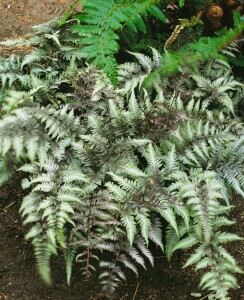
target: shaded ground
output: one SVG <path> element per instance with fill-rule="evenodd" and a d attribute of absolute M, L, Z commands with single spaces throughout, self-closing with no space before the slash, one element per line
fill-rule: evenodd
<path fill-rule="evenodd" d="M 29 32 L 30 32 L 32 25 L 40 24 L 53 18 L 65 14 L 70 5 L 74 1 L 70 0 L 0 0 L 0 10 L 1 14 L 0 21 L 0 40 L 4 38 L 16 37 L 21 36 Z"/>
<path fill-rule="evenodd" d="M 20 187 L 20 177 L 15 177 L 0 189 L 0 300 L 45 300 L 49 299 L 56 300 L 101 300 L 100 287 L 95 277 L 90 281 L 84 281 L 81 276 L 77 265 L 74 273 L 71 287 L 67 286 L 62 257 L 53 260 L 53 287 L 46 287 L 40 279 L 36 267 L 31 245 L 24 240 L 24 232 L 18 212 L 21 201 L 24 195 Z M 161 253 L 155 258 L 155 270 L 149 267 L 147 272 L 142 271 L 137 278 L 129 275 L 127 283 L 121 286 L 115 296 L 115 300 L 186 300 L 201 299 L 191 297 L 191 293 L 202 293 L 202 298 L 207 294 L 198 290 L 199 276 L 193 269 L 182 270 L 181 268 L 189 253 L 181 253 L 174 257 L 172 263 L 168 263 Z M 0 39 L 22 36 L 30 32 L 32 25 L 47 21 L 56 16 L 64 14 L 72 0 L 0 0 Z M 243 236 L 244 215 L 242 211 L 243 201 L 237 198 L 234 202 L 235 208 L 231 214 L 239 221 L 230 230 Z M 231 244 L 230 250 L 240 265 L 243 264 L 244 244 L 239 242 Z M 232 293 L 232 299 L 237 300 L 244 299 L 244 291 L 240 289 Z M 239 275 L 239 284 L 243 287 L 244 280 Z"/>

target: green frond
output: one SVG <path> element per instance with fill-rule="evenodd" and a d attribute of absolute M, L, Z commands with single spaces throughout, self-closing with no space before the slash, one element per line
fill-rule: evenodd
<path fill-rule="evenodd" d="M 138 189 L 138 186 L 136 182 L 115 174 L 111 172 L 107 173 L 113 178 L 113 180 L 117 182 L 124 190 L 128 192 L 130 191 L 132 192 Z"/>
<path fill-rule="evenodd" d="M 137 167 L 132 163 L 127 163 L 123 164 L 122 166 L 122 164 L 118 166 L 119 168 L 118 173 L 125 174 L 129 175 L 136 178 L 137 177 L 146 177 L 146 174 Z"/>
<path fill-rule="evenodd" d="M 121 217 L 121 220 L 126 229 L 127 233 L 127 237 L 130 244 L 132 247 L 132 243 L 133 244 L 136 232 L 136 224 L 133 216 L 129 215 L 124 215 L 126 216 Z"/>
<path fill-rule="evenodd" d="M 172 209 L 168 207 L 169 208 L 162 210 L 164 209 L 156 208 L 155 211 L 156 211 L 170 224 L 175 231 L 178 236 L 178 229 L 176 220 L 175 215 Z"/>
<path fill-rule="evenodd" d="M 148 162 L 150 170 L 152 174 L 158 173 L 162 165 L 161 159 L 158 156 L 158 155 L 154 149 L 153 145 L 150 143 L 147 150 L 146 158 Z"/>
<path fill-rule="evenodd" d="M 204 257 L 207 253 L 204 246 L 201 245 L 201 246 L 196 249 L 194 254 L 193 254 L 189 257 L 184 265 L 184 269 L 185 268 L 191 265 L 196 264 L 203 258 L 201 257 Z"/>
<path fill-rule="evenodd" d="M 166 232 L 166 240 L 165 251 L 167 259 L 170 261 L 172 256 L 174 252 L 174 249 L 177 244 L 179 240 L 179 238 L 174 229 L 171 225 L 167 225 Z"/>
<path fill-rule="evenodd" d="M 13 174 L 13 170 L 9 169 L 9 163 L 8 159 L 4 158 L 0 158 L 0 186 L 6 182 L 12 175 Z"/>
<path fill-rule="evenodd" d="M 145 239 L 147 246 L 149 242 L 149 230 L 151 226 L 151 222 L 149 217 L 145 212 L 144 214 L 140 213 L 138 214 L 137 214 L 135 218 L 137 222 L 138 222 L 140 226 L 141 232 L 142 237 Z"/>
<path fill-rule="evenodd" d="M 183 239 L 178 242 L 172 250 L 173 252 L 179 249 L 187 249 L 197 244 L 198 243 L 198 239 L 197 241 L 196 237 L 190 235 L 190 236 Z"/>
<path fill-rule="evenodd" d="M 215 236 L 215 237 L 219 244 L 220 243 L 226 243 L 239 240 L 244 240 L 237 235 L 232 233 L 220 232 L 222 233 L 218 232 L 217 232 Z"/>
<path fill-rule="evenodd" d="M 83 13 L 75 17 L 84 25 L 75 25 L 71 27 L 72 30 L 80 35 L 79 43 L 83 45 L 82 52 L 86 54 L 86 58 L 92 61 L 106 73 L 111 80 L 113 84 L 117 85 L 118 81 L 118 76 L 117 63 L 114 56 L 119 50 L 118 36 L 117 31 L 122 29 L 126 26 L 128 26 L 130 30 L 137 32 L 139 30 L 145 33 L 146 29 L 144 18 L 149 14 L 155 16 L 164 22 L 166 21 L 165 14 L 153 4 L 158 3 L 154 0 L 127 2 L 119 2 L 112 0 L 103 0 L 98 3 L 96 0 L 91 0 L 83 2 Z"/>
<path fill-rule="evenodd" d="M 168 176 L 173 172 L 174 172 L 179 169 L 178 158 L 176 152 L 175 145 L 173 145 L 171 150 L 164 159 L 165 163 L 165 169 L 166 173 Z"/>
<path fill-rule="evenodd" d="M 72 269 L 75 257 L 77 250 L 77 245 L 70 245 L 65 249 L 64 250 L 64 255 L 66 264 L 66 268 L 67 280 L 68 285 L 70 285 L 72 273 Z"/>
<path fill-rule="evenodd" d="M 156 245 L 160 247 L 163 252 L 164 250 L 164 248 L 162 240 L 162 226 L 161 222 L 158 218 L 154 216 L 151 222 L 151 226 L 149 230 L 149 239 L 155 243 Z"/>

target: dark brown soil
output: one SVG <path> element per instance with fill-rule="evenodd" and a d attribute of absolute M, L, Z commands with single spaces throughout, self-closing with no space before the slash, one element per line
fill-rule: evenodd
<path fill-rule="evenodd" d="M 56 300 L 87 300 L 91 299 L 95 300 L 102 299 L 100 292 L 100 287 L 96 277 L 88 281 L 84 281 L 79 271 L 79 265 L 76 266 L 72 280 L 72 284 L 69 288 L 66 283 L 64 266 L 62 257 L 54 258 L 52 267 L 53 273 L 53 286 L 47 287 L 40 279 L 36 267 L 31 245 L 24 240 L 25 231 L 22 229 L 21 220 L 18 213 L 19 207 L 24 194 L 20 187 L 21 178 L 17 175 L 1 188 L 0 197 L 0 235 L 1 239 L 0 248 L 0 300 L 45 300 L 49 299 Z M 198 286 L 199 280 L 199 274 L 195 273 L 193 269 L 182 270 L 181 268 L 189 253 L 181 253 L 173 257 L 172 263 L 168 263 L 166 259 L 160 254 L 156 255 L 154 270 L 150 266 L 147 271 L 142 271 L 137 279 L 133 276 L 129 276 L 126 284 L 121 285 L 115 297 L 116 300 L 132 300 L 136 290 L 136 295 L 135 300 L 166 300 L 201 299 L 201 298 L 192 298 L 191 293 L 201 293 L 203 298 L 207 293 L 199 290 Z M 236 206 L 233 210 L 232 214 L 237 220 L 237 224 L 230 229 L 232 231 L 241 235 L 243 231 L 244 215 L 242 211 L 243 200 L 237 199 L 233 202 Z M 243 264 L 243 259 L 244 247 L 243 243 L 232 243 L 229 249 L 235 257 L 240 265 Z M 239 300 L 244 299 L 244 291 L 240 289 L 232 292 L 232 299 Z M 243 277 L 238 276 L 239 284 L 243 286 Z"/>
<path fill-rule="evenodd" d="M 16 176 L 0 189 L 0 300 L 45 300 L 49 299 L 56 300 L 97 300 L 102 299 L 98 282 L 96 276 L 89 281 L 84 281 L 79 271 L 79 265 L 75 268 L 71 286 L 67 287 L 64 266 L 62 257 L 54 258 L 52 265 L 53 285 L 47 288 L 40 279 L 36 267 L 31 245 L 24 240 L 25 231 L 22 226 L 18 211 L 24 194 L 20 187 L 20 177 Z M 114 300 L 182 300 L 200 299 L 208 294 L 199 290 L 198 286 L 199 280 L 199 275 L 195 273 L 193 269 L 182 270 L 181 268 L 189 253 L 181 253 L 174 257 L 172 263 L 168 263 L 163 254 L 156 254 L 155 268 L 148 267 L 147 271 L 142 270 L 138 279 L 130 275 L 126 284 L 120 286 Z M 47 21 L 56 16 L 63 15 L 73 0 L 0 0 L 0 40 L 22 36 L 30 32 L 32 25 Z M 237 219 L 237 224 L 231 228 L 231 231 L 243 236 L 244 215 L 242 209 L 244 200 L 236 199 L 233 204 L 237 207 L 233 208 L 232 216 Z M 230 244 L 229 249 L 240 265 L 244 265 L 243 260 L 244 244 L 239 242 Z M 232 299 L 237 300 L 244 299 L 244 292 L 241 288 L 231 293 Z M 201 298 L 193 298 L 190 293 L 201 293 Z M 240 286 L 243 286 L 244 279 L 238 276 Z"/>

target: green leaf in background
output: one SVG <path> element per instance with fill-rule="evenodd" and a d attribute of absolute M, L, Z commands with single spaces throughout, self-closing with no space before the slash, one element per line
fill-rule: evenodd
<path fill-rule="evenodd" d="M 185 3 L 185 0 L 179 0 L 179 5 L 181 9 L 184 5 Z"/>

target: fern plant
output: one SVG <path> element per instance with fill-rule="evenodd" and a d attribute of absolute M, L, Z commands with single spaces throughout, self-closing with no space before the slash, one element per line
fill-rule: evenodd
<path fill-rule="evenodd" d="M 65 260 L 68 284 L 72 277 L 72 269 L 75 261 L 80 264 L 83 275 L 88 277 L 99 268 L 102 288 L 107 297 L 111 297 L 119 283 L 126 279 L 125 267 L 137 274 L 137 265 L 146 268 L 146 261 L 154 264 L 153 253 L 148 249 L 153 242 L 171 259 L 175 250 L 194 247 L 194 252 L 184 266 L 195 265 L 197 269 L 207 269 L 201 280 L 201 286 L 214 292 L 217 299 L 227 299 L 229 289 L 238 286 L 233 273 L 240 272 L 235 260 L 221 244 L 241 239 L 236 235 L 221 231 L 220 227 L 234 224 L 225 216 L 231 209 L 231 195 L 235 193 L 244 194 L 243 165 L 243 124 L 236 111 L 236 104 L 240 100 L 242 84 L 235 79 L 230 67 L 225 61 L 213 60 L 196 68 L 182 67 L 175 78 L 162 79 L 159 75 L 149 90 L 143 83 L 154 74 L 160 75 L 163 66 L 168 66 L 168 60 L 155 49 L 151 49 L 152 55 L 128 52 L 137 62 L 118 65 L 118 84 L 116 88 L 103 70 L 81 58 L 85 50 L 76 47 L 73 42 L 80 38 L 66 31 L 67 25 L 58 27 L 47 24 L 36 28 L 37 32 L 30 41 L 38 50 L 22 58 L 14 57 L 17 65 L 9 63 L 13 58 L 2 59 L 3 69 L 8 71 L 9 77 L 0 76 L 2 100 L 2 114 L 0 122 L 0 137 L 1 173 L 6 175 L 2 181 L 19 169 L 28 174 L 22 182 L 22 187 L 29 190 L 21 205 L 20 212 L 29 230 L 26 237 L 33 245 L 39 272 L 46 283 L 51 284 L 51 273 L 50 262 L 51 256 L 62 252 Z M 144 3 L 134 1 L 127 7 L 151 8 L 148 1 Z M 115 2 L 103 9 L 111 11 Z M 93 21 L 85 13 L 82 20 Z M 167 223 L 167 231 L 163 230 L 162 221 Z M 127 8 L 123 6 L 126 2 L 121 0 L 123 14 Z M 127 24 L 123 17 L 118 26 Z"/>
<path fill-rule="evenodd" d="M 228 299 L 228 292 L 229 287 L 237 287 L 237 283 L 235 278 L 231 273 L 242 272 L 236 264 L 235 260 L 221 244 L 241 239 L 237 235 L 225 232 L 220 232 L 219 228 L 223 226 L 229 226 L 233 224 L 225 215 L 231 208 L 222 205 L 221 201 L 223 197 L 221 191 L 223 188 L 222 184 L 216 177 L 216 173 L 209 171 L 202 172 L 202 170 L 196 169 L 192 169 L 189 180 L 188 174 L 184 172 L 177 172 L 172 176 L 178 181 L 171 189 L 178 190 L 179 196 L 182 197 L 191 212 L 192 221 L 190 232 L 181 231 L 182 239 L 174 239 L 174 246 L 170 245 L 167 250 L 169 251 L 168 256 L 171 256 L 174 251 L 180 249 L 185 249 L 193 246 L 198 245 L 194 253 L 189 257 L 184 266 L 196 265 L 196 270 L 207 268 L 207 272 L 202 277 L 200 284 L 201 287 L 214 291 L 214 294 L 217 299 Z"/>

